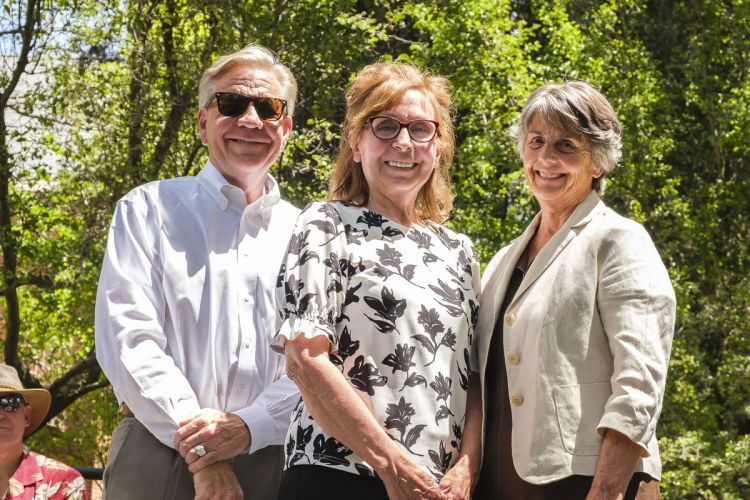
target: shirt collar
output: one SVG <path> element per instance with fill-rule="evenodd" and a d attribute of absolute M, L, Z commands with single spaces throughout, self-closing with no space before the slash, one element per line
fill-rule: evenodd
<path fill-rule="evenodd" d="M 43 475 L 35 454 L 31 453 L 27 447 L 24 447 L 24 451 L 23 458 L 21 462 L 13 475 L 13 479 L 19 482 L 24 486 L 27 486 L 35 484 L 43 479 Z"/>
<path fill-rule="evenodd" d="M 242 190 L 230 184 L 217 168 L 208 160 L 206 165 L 197 176 L 209 193 L 223 211 L 227 209 L 231 203 L 241 212 L 250 207 L 252 212 L 260 211 L 264 220 L 270 219 L 271 210 L 280 200 L 280 192 L 277 181 L 267 173 L 264 188 L 264 194 L 256 201 L 248 205 Z"/>

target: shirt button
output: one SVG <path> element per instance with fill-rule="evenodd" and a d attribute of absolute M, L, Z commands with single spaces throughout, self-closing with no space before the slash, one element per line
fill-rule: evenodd
<path fill-rule="evenodd" d="M 523 404 L 524 400 L 522 396 L 518 395 L 513 395 L 511 398 L 511 403 L 515 406 L 520 406 Z"/>
<path fill-rule="evenodd" d="M 511 353 L 507 356 L 509 364 L 513 365 L 517 365 L 518 364 L 520 360 L 518 355 L 514 353 Z"/>
<path fill-rule="evenodd" d="M 514 323 L 516 319 L 516 318 L 515 314 L 511 313 L 506 315 L 505 320 L 507 325 L 512 326 Z"/>
<path fill-rule="evenodd" d="M 248 303 L 250 302 L 250 297 L 248 296 L 244 296 L 243 298 L 243 302 Z"/>
<path fill-rule="evenodd" d="M 244 347 L 245 345 L 245 348 L 249 349 L 251 345 L 250 342 L 245 342 Z"/>

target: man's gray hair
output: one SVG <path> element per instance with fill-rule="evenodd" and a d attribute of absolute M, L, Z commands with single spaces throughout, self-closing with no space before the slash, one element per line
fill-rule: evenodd
<path fill-rule="evenodd" d="M 287 114 L 293 117 L 297 92 L 297 83 L 292 73 L 286 66 L 282 64 L 274 53 L 264 47 L 254 44 L 250 44 L 245 47 L 233 53 L 220 57 L 208 68 L 204 72 L 199 83 L 199 106 L 206 107 L 214 93 L 214 81 L 227 70 L 239 64 L 248 64 L 258 69 L 268 71 L 274 75 L 281 85 L 281 97 L 287 101 Z"/>
<path fill-rule="evenodd" d="M 516 140 L 518 151 L 522 156 L 527 134 L 534 120 L 538 118 L 553 127 L 585 138 L 591 150 L 593 164 L 603 169 L 603 176 L 593 180 L 592 188 L 600 194 L 604 191 L 604 177 L 615 168 L 622 156 L 621 125 L 612 106 L 602 94 L 585 81 L 569 81 L 561 84 L 549 84 L 539 87 L 529 96 L 518 120 L 509 133 Z"/>

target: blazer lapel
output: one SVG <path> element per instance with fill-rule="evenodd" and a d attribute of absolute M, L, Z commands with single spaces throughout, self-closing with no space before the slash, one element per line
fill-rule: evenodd
<path fill-rule="evenodd" d="M 504 262 L 499 265 L 496 270 L 495 276 L 491 276 L 487 283 L 488 292 L 492 293 L 492 302 L 491 309 L 494 313 L 492 323 L 488 328 L 494 328 L 494 325 L 497 320 L 497 315 L 504 299 L 510 279 L 516 264 L 536 231 L 536 228 L 540 221 L 540 216 L 538 213 L 522 234 L 511 245 L 503 259 Z"/>
<path fill-rule="evenodd" d="M 594 190 L 590 195 L 577 207 L 565 223 L 539 253 L 532 263 L 519 287 L 509 307 L 529 288 L 559 255 L 585 225 L 596 215 L 605 209 L 605 205 Z M 519 250 L 523 251 L 526 247 L 526 243 Z M 533 231 L 526 242 L 532 238 Z M 534 220 L 541 217 L 538 213 Z M 531 225 L 527 230 L 531 229 Z"/>

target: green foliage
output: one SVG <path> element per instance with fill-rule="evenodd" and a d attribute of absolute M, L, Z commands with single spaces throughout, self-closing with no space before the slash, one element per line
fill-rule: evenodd
<path fill-rule="evenodd" d="M 40 73 L 31 86 L 13 91 L 8 104 L 19 116 L 0 137 L 0 181 L 6 179 L 12 218 L 0 222 L 0 243 L 17 254 L 16 272 L 5 259 L 0 289 L 15 281 L 21 322 L 18 355 L 34 375 L 48 386 L 92 352 L 93 296 L 114 201 L 134 186 L 151 180 L 199 172 L 207 157 L 196 134 L 197 84 L 202 71 L 214 57 L 253 41 L 277 51 L 297 75 L 300 90 L 293 137 L 273 171 L 288 198 L 300 206 L 324 195 L 344 111 L 344 92 L 355 71 L 381 58 L 410 60 L 449 78 L 455 89 L 457 148 L 452 172 L 456 197 L 450 225 L 472 237 L 483 263 L 524 229 L 538 208 L 526 186 L 510 128 L 530 91 L 544 82 L 581 77 L 598 87 L 611 100 L 624 126 L 623 161 L 609 176 L 605 199 L 610 206 L 647 226 L 668 267 L 678 296 L 678 321 L 660 430 L 665 474 L 661 485 L 666 498 L 750 498 L 750 396 L 750 280 L 750 196 L 750 113 L 750 77 L 746 68 L 750 46 L 750 3 L 740 1 L 652 2 L 624 0 L 562 2 L 557 0 L 305 0 L 294 2 L 239 2 L 191 0 L 47 2 L 36 27 L 39 37 L 25 71 Z M 109 388 L 60 402 L 68 408 L 32 439 L 35 447 L 78 464 L 103 463 L 108 437 L 118 418 Z M 5 0 L 6 12 L 22 12 L 24 1 Z M 2 35 L 3 47 L 21 47 L 17 35 Z M 0 87 L 6 88 L 13 74 L 0 70 Z M 0 326 L 11 328 L 3 315 Z"/>

